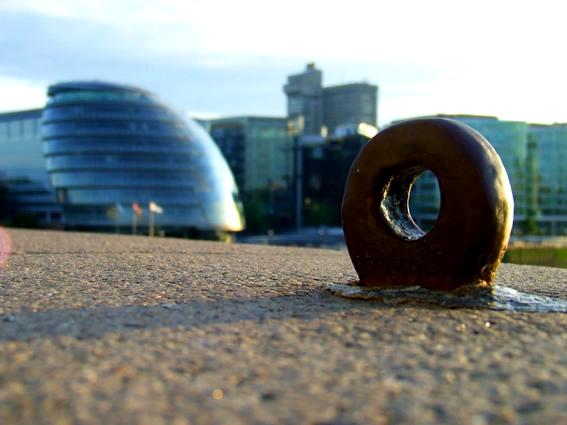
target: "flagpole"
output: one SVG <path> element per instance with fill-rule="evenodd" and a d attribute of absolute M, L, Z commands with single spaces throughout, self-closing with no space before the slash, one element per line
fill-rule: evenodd
<path fill-rule="evenodd" d="M 115 209 L 116 211 L 114 220 L 115 228 L 115 233 L 118 234 L 119 234 L 119 218 L 120 210 L 119 205 L 117 202 L 115 205 Z"/>
<path fill-rule="evenodd" d="M 154 236 L 155 218 L 155 214 L 162 214 L 163 212 L 163 208 L 151 200 L 148 205 L 149 217 L 149 236 L 152 237 Z"/>
<path fill-rule="evenodd" d="M 137 216 L 134 212 L 132 215 L 132 234 L 135 235 L 136 235 L 137 231 Z"/>

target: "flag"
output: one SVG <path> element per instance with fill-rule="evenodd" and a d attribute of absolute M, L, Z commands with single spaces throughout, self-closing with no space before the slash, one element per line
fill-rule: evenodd
<path fill-rule="evenodd" d="M 140 216 L 141 216 L 143 215 L 143 211 L 140 205 L 136 202 L 132 203 L 132 209 L 135 215 Z"/>
<path fill-rule="evenodd" d="M 119 212 L 116 205 L 113 205 L 106 209 L 106 217 L 110 220 L 115 220 L 118 218 Z"/>
<path fill-rule="evenodd" d="M 149 204 L 149 211 L 159 214 L 162 214 L 163 212 L 163 208 L 157 204 L 152 201 Z"/>

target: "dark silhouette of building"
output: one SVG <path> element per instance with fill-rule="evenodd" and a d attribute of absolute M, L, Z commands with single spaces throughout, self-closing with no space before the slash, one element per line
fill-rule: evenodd
<path fill-rule="evenodd" d="M 302 209 L 304 226 L 327 226 L 332 227 L 341 226 L 341 204 L 347 177 L 352 163 L 362 148 L 370 139 L 369 134 L 362 134 L 352 127 L 350 132 L 340 136 L 332 136 L 322 139 L 321 143 L 306 144 L 302 146 L 303 166 L 303 205 Z"/>

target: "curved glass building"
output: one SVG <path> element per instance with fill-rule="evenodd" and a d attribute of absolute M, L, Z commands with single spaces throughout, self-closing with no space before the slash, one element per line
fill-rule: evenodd
<path fill-rule="evenodd" d="M 237 189 L 231 172 L 219 149 L 207 133 L 194 121 L 180 116 L 149 92 L 133 87 L 97 82 L 69 82 L 50 86 L 48 91 L 49 99 L 43 114 L 42 137 L 47 170 L 58 201 L 63 206 L 65 226 L 72 229 L 101 230 L 129 226 L 135 221 L 138 227 L 147 227 L 149 222 L 148 204 L 154 203 L 163 210 L 161 214 L 152 214 L 156 227 L 168 234 L 192 234 L 196 232 L 224 231 L 233 232 L 242 230 L 244 225 Z M 139 205 L 142 215 L 136 215 L 135 211 Z"/>

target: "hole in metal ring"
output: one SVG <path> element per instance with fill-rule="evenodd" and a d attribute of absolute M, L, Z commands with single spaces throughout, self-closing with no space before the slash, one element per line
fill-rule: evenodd
<path fill-rule="evenodd" d="M 415 221 L 411 214 L 410 205 L 410 198 L 412 195 L 412 187 L 417 180 L 423 173 L 427 172 L 433 175 L 433 180 L 437 180 L 434 174 L 429 170 L 422 166 L 412 166 L 401 169 L 397 169 L 386 178 L 379 191 L 380 197 L 379 209 L 382 216 L 393 232 L 403 239 L 411 241 L 420 239 L 427 234 Z M 431 223 L 425 227 L 427 231 L 433 227 Z M 433 224 L 437 218 L 435 211 L 431 211 L 434 216 Z"/>

